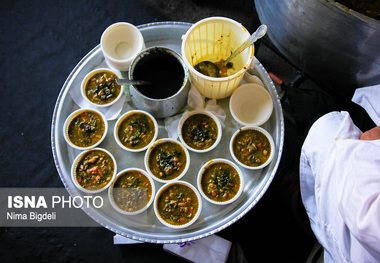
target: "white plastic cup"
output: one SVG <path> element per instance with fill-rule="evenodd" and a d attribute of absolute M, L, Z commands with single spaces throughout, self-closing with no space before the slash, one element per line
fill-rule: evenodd
<path fill-rule="evenodd" d="M 269 132 L 267 131 L 263 128 L 256 126 L 244 126 L 246 127 L 239 128 L 232 136 L 230 140 L 230 145 L 229 147 L 231 156 L 233 157 L 234 161 L 244 168 L 251 170 L 258 170 L 263 168 L 270 164 L 273 159 L 276 152 L 275 144 L 273 139 Z M 234 153 L 234 143 L 235 139 L 239 133 L 244 131 L 246 130 L 255 130 L 260 132 L 264 134 L 267 138 L 270 144 L 271 151 L 268 159 L 266 162 L 258 166 L 249 166 L 243 163 L 238 159 Z"/>
<path fill-rule="evenodd" d="M 75 158 L 71 167 L 71 177 L 74 184 L 77 188 L 85 193 L 90 194 L 100 193 L 101 192 L 105 190 L 112 184 L 113 184 L 115 178 L 117 174 L 117 163 L 113 155 L 107 150 L 103 148 L 93 148 L 95 149 L 90 149 L 82 152 Z M 76 177 L 76 170 L 79 163 L 86 155 L 87 154 L 92 151 L 102 151 L 112 159 L 114 167 L 114 172 L 113 172 L 111 180 L 104 187 L 96 189 L 88 189 L 83 187 L 78 181 Z"/>
<path fill-rule="evenodd" d="M 130 152 L 139 152 L 144 151 L 150 147 L 156 140 L 158 135 L 158 131 L 159 129 L 158 124 L 155 118 L 149 113 L 145 111 L 137 110 L 132 110 L 123 114 L 117 121 L 114 127 L 114 137 L 118 145 L 123 149 Z M 151 141 L 145 146 L 141 148 L 130 148 L 124 145 L 119 137 L 119 131 L 120 127 L 126 119 L 135 114 L 143 114 L 147 116 L 147 117 L 151 119 L 154 125 L 154 135 Z"/>
<path fill-rule="evenodd" d="M 168 138 L 162 138 L 164 139 L 159 139 L 154 142 L 147 150 L 145 154 L 144 161 L 145 169 L 152 178 L 156 181 L 164 184 L 180 180 L 181 178 L 185 176 L 185 175 L 189 169 L 190 165 L 190 155 L 186 147 L 182 145 L 182 143 L 174 139 Z M 159 146 L 159 145 L 164 143 L 168 143 L 168 142 L 172 143 L 177 144 L 182 148 L 185 154 L 186 158 L 186 162 L 185 167 L 181 174 L 174 178 L 165 180 L 160 178 L 152 172 L 151 167 L 150 169 L 149 161 L 151 157 L 151 154 L 155 147 Z"/>
<path fill-rule="evenodd" d="M 123 71 L 127 71 L 132 61 L 136 55 L 144 49 L 145 49 L 145 45 L 143 37 L 141 33 L 137 27 L 129 23 L 123 22 L 119 22 L 109 26 L 103 33 L 101 37 L 101 48 L 106 61 L 107 65 L 118 70 Z"/>
<path fill-rule="evenodd" d="M 108 103 L 103 104 L 99 104 L 95 103 L 89 99 L 86 95 L 86 87 L 88 83 L 96 74 L 101 73 L 111 73 L 117 76 L 117 78 L 121 79 L 122 77 L 120 73 L 113 70 L 111 70 L 107 68 L 97 68 L 99 69 L 95 69 L 88 73 L 82 81 L 81 86 L 81 94 L 84 100 L 93 106 L 98 107 L 108 107 L 116 103 L 123 95 L 123 90 L 121 86 L 120 91 L 117 97 L 112 101 Z"/>
<path fill-rule="evenodd" d="M 248 83 L 240 86 L 234 91 L 230 99 L 229 107 L 231 114 L 236 121 L 240 124 L 244 126 L 252 125 L 256 126 L 260 126 L 267 122 L 271 116 L 273 111 L 273 103 L 272 98 L 268 91 L 263 87 L 257 84 L 253 83 Z"/>
<path fill-rule="evenodd" d="M 221 99 L 230 96 L 235 89 L 239 86 L 244 74 L 252 65 L 254 54 L 254 45 L 247 48 L 232 60 L 235 70 L 233 74 L 227 77 L 215 78 L 204 75 L 194 69 L 194 66 L 201 61 L 207 61 L 216 62 L 222 59 L 225 60 L 245 41 L 251 36 L 246 28 L 239 23 L 231 19 L 223 17 L 211 17 L 201 20 L 193 25 L 182 38 L 181 52 L 185 63 L 189 70 L 192 83 L 204 97 L 215 99 Z"/>
<path fill-rule="evenodd" d="M 222 126 L 219 120 L 215 115 L 210 112 L 203 110 L 196 110 L 185 113 L 182 117 L 179 122 L 178 129 L 178 134 L 181 142 L 185 147 L 191 151 L 198 153 L 203 153 L 208 152 L 212 150 L 218 145 L 221 140 L 222 136 Z M 201 114 L 206 115 L 213 119 L 215 122 L 217 126 L 218 132 L 216 141 L 209 148 L 203 149 L 197 149 L 193 148 L 187 144 L 183 136 L 182 132 L 182 128 L 187 119 L 196 114 Z"/>
<path fill-rule="evenodd" d="M 175 182 L 168 183 L 163 185 L 157 192 L 154 202 L 154 211 L 157 218 L 162 224 L 170 228 L 175 229 L 183 229 L 188 227 L 194 223 L 196 222 L 200 215 L 202 210 L 202 200 L 201 196 L 196 188 L 191 184 L 185 181 L 173 181 Z M 197 196 L 198 206 L 196 213 L 191 221 L 188 222 L 184 224 L 175 225 L 167 222 L 162 218 L 160 214 L 161 214 L 158 208 L 158 204 L 161 194 L 173 185 L 183 185 L 189 187 L 195 194 Z"/>
<path fill-rule="evenodd" d="M 108 197 L 113 208 L 117 211 L 122 214 L 129 215 L 135 215 L 139 214 L 148 209 L 153 202 L 155 197 L 155 185 L 153 179 L 149 176 L 147 172 L 139 168 L 128 168 L 119 172 L 115 177 L 112 183 L 108 189 Z M 117 191 L 114 187 L 115 182 L 117 182 L 118 178 L 122 176 L 126 173 L 131 171 L 135 171 L 139 172 L 145 176 L 149 181 L 151 186 L 152 194 L 149 200 L 147 200 L 147 204 L 142 208 L 138 210 L 131 212 L 126 211 L 121 209 L 116 203 L 113 195 L 114 191 Z"/>
<path fill-rule="evenodd" d="M 221 158 L 216 158 L 218 159 L 213 159 L 204 164 L 201 168 L 198 174 L 197 179 L 197 186 L 200 193 L 206 200 L 213 204 L 220 205 L 226 205 L 231 203 L 238 199 L 242 193 L 244 189 L 244 177 L 242 172 L 238 166 L 233 162 L 227 159 Z M 202 178 L 204 173 L 211 165 L 217 163 L 224 163 L 229 165 L 235 169 L 239 176 L 240 183 L 238 192 L 235 196 L 227 201 L 216 201 L 207 196 L 202 187 Z"/>
<path fill-rule="evenodd" d="M 73 148 L 79 150 L 88 150 L 97 147 L 105 138 L 107 134 L 108 130 L 108 123 L 106 117 L 99 111 L 94 109 L 86 108 L 82 109 L 80 108 L 71 113 L 66 119 L 64 123 L 63 130 L 63 132 L 64 138 L 69 145 Z M 96 114 L 101 117 L 102 120 L 104 124 L 104 132 L 102 135 L 101 139 L 97 142 L 96 143 L 89 146 L 79 146 L 75 144 L 70 140 L 69 133 L 69 127 L 72 121 L 81 114 L 87 112 L 91 112 Z"/>

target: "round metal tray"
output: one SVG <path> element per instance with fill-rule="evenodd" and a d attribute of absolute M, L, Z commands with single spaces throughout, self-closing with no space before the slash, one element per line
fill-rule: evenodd
<path fill-rule="evenodd" d="M 204 199 L 202 213 L 198 220 L 188 228 L 179 230 L 170 229 L 159 222 L 154 213 L 152 205 L 147 211 L 135 216 L 125 216 L 113 209 L 108 200 L 107 191 L 100 193 L 104 200 L 104 204 L 101 208 L 89 207 L 82 208 L 88 215 L 101 225 L 116 233 L 135 240 L 154 243 L 176 243 L 194 240 L 211 235 L 229 226 L 245 215 L 260 199 L 264 194 L 275 176 L 281 157 L 284 140 L 284 122 L 282 110 L 278 95 L 274 86 L 266 71 L 255 57 L 256 64 L 252 71 L 261 78 L 273 98 L 274 108 L 271 118 L 262 126 L 272 135 L 276 146 L 274 159 L 266 168 L 256 171 L 242 169 L 244 174 L 245 184 L 244 190 L 240 198 L 233 203 L 225 206 L 219 206 L 211 204 Z M 72 99 L 69 93 L 70 89 L 79 85 L 86 74 L 104 62 L 104 58 L 99 44 L 81 60 L 68 77 L 63 86 L 56 103 L 52 123 L 52 151 L 58 173 L 67 191 L 73 196 L 85 195 L 75 187 L 70 176 L 71 163 L 80 152 L 67 145 L 63 136 L 63 124 L 68 115 L 78 107 Z M 179 22 L 160 22 L 138 26 L 144 37 L 146 47 L 157 46 L 164 46 L 172 49 L 180 53 L 181 41 L 181 36 L 185 34 L 192 24 Z M 218 104 L 226 110 L 226 119 L 221 142 L 214 150 L 206 154 L 199 154 L 191 152 L 191 165 L 189 171 L 182 179 L 191 183 L 196 187 L 196 177 L 201 166 L 210 159 L 219 158 L 226 158 L 232 160 L 228 146 L 231 137 L 238 127 L 232 118 L 228 108 L 229 98 L 218 100 Z M 138 167 L 144 169 L 144 153 L 132 153 L 122 150 L 115 141 L 113 135 L 113 128 L 116 120 L 111 120 L 109 124 L 109 130 L 106 138 L 99 147 L 106 148 L 115 156 L 119 171 L 129 167 Z M 163 138 L 168 136 L 164 126 L 164 120 L 158 120 L 159 126 L 159 133 L 158 138 Z M 163 185 L 155 182 L 157 190 Z M 121 113 L 126 112 L 125 107 Z"/>

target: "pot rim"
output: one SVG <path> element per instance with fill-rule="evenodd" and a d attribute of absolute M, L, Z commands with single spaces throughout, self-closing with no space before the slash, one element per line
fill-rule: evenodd
<path fill-rule="evenodd" d="M 350 15 L 355 19 L 358 19 L 364 22 L 368 22 L 380 26 L 380 20 L 375 19 L 358 12 L 334 0 L 327 0 L 328 3 L 332 5 L 333 5 L 334 8 L 338 8 L 338 9 L 346 14 L 348 13 Z"/>

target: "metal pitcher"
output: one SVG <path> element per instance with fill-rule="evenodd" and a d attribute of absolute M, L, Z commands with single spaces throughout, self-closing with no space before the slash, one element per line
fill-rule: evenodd
<path fill-rule="evenodd" d="M 169 97 L 162 99 L 156 99 L 148 97 L 141 93 L 135 85 L 130 85 L 130 92 L 132 101 L 138 109 L 147 111 L 157 118 L 163 118 L 168 117 L 174 115 L 182 110 L 186 106 L 187 102 L 188 95 L 190 88 L 189 72 L 184 63 L 182 58 L 179 54 L 172 50 L 168 48 L 164 47 L 151 47 L 140 52 L 131 63 L 129 71 L 129 79 L 134 79 L 134 73 L 137 63 L 142 59 L 153 52 L 163 52 L 168 54 L 177 59 L 180 64 L 181 64 L 184 71 L 184 77 L 182 85 L 177 92 L 173 95 Z"/>

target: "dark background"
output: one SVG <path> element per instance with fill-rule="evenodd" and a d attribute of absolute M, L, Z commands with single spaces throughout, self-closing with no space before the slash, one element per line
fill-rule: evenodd
<path fill-rule="evenodd" d="M 231 1 L 197 0 L 190 1 L 166 0 L 122 1 L 82 1 L 76 0 L 54 1 L 14 1 L 1 1 L 0 16 L 0 65 L 1 69 L 0 86 L 1 149 L 0 154 L 0 187 L 63 187 L 54 164 L 51 147 L 51 122 L 56 100 L 65 80 L 78 62 L 99 43 L 102 32 L 112 23 L 123 21 L 138 25 L 161 21 L 180 21 L 193 23 L 210 16 L 225 16 L 240 22 L 252 33 L 260 23 L 252 0 Z M 285 119 L 285 143 L 281 163 L 273 182 L 264 196 L 250 212 L 230 227 L 217 234 L 233 243 L 229 262 L 304 262 L 315 242 L 302 206 L 299 201 L 298 165 L 299 153 L 307 126 L 316 116 L 337 109 L 348 109 L 358 114 L 362 111 L 355 106 L 343 104 L 331 96 L 311 80 L 307 79 L 297 88 L 287 90 L 287 99 L 283 103 Z M 161 244 L 112 245 L 114 233 L 102 227 L 86 228 L 2 228 L 0 230 L 0 262 L 150 262 L 154 261 L 181 262 L 180 258 L 163 251 Z M 269 48 L 270 40 L 265 38 L 257 46 L 255 55 L 267 70 L 277 75 L 286 83 L 290 83 L 297 75 L 299 69 L 294 68 L 278 54 Z"/>

